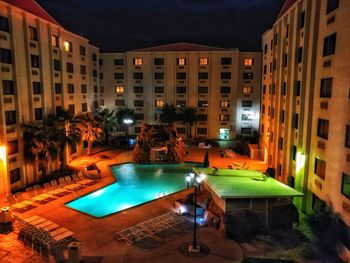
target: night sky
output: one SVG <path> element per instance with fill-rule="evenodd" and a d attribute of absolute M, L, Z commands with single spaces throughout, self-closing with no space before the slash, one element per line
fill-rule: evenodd
<path fill-rule="evenodd" d="M 177 42 L 186 42 L 228 48 L 238 48 L 242 50 L 261 50 L 261 34 L 272 25 L 283 5 L 284 0 L 59 0 L 36 0 L 39 4 L 61 24 L 68 30 L 86 37 L 103 52 L 120 52 L 137 48 L 141 48 Z"/>

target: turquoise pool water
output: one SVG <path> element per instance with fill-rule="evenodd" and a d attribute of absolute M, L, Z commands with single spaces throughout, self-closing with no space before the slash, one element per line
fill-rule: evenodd
<path fill-rule="evenodd" d="M 171 194 L 187 188 L 187 184 L 184 176 L 190 172 L 192 168 L 199 164 L 197 163 L 167 164 L 147 164 L 145 165 L 128 163 L 111 167 L 113 174 L 117 178 L 117 182 L 103 188 L 66 204 L 66 206 L 84 213 L 97 217 L 103 217 L 159 198 L 159 194 Z"/>

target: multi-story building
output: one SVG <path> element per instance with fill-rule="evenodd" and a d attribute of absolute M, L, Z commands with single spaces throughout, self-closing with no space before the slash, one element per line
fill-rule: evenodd
<path fill-rule="evenodd" d="M 7 145 L 7 158 L 2 158 L 5 162 L 6 170 L 2 169 L 0 159 L 0 197 L 6 195 L 9 191 L 17 189 L 39 179 L 41 172 L 38 167 L 26 164 L 23 158 L 23 133 L 20 124 L 41 120 L 45 114 L 57 111 L 64 108 L 75 114 L 91 111 L 92 106 L 98 107 L 99 95 L 99 70 L 98 65 L 99 49 L 89 44 L 87 39 L 65 30 L 59 23 L 48 14 L 33 0 L 23 1 L 5 0 L 0 2 L 0 84 L 1 88 L 0 97 L 0 145 Z"/>
<path fill-rule="evenodd" d="M 228 49 L 183 43 L 171 44 L 130 51 L 123 53 L 105 53 L 100 55 L 103 75 L 100 86 L 105 90 L 101 95 L 105 106 L 109 108 L 127 107 L 134 108 L 137 122 L 130 134 L 138 134 L 143 122 L 154 123 L 158 121 L 161 108 L 166 104 L 173 105 L 180 111 L 185 107 L 197 108 L 198 120 L 191 134 L 196 137 L 223 139 L 232 139 L 238 135 L 251 136 L 259 130 L 259 105 L 261 73 L 261 52 L 243 52 L 233 49 Z M 177 127 L 178 131 L 182 136 L 186 133 L 185 124 L 178 122 Z"/>
<path fill-rule="evenodd" d="M 345 234 L 350 224 L 350 61 L 350 2 L 345 0 L 287 0 L 272 28 L 264 33 L 262 42 L 263 54 L 263 70 L 261 108 L 261 125 L 260 130 L 261 144 L 266 150 L 267 163 L 276 170 L 276 178 L 303 190 L 306 196 L 300 206 L 307 211 L 316 210 L 324 203 L 340 216 Z"/>

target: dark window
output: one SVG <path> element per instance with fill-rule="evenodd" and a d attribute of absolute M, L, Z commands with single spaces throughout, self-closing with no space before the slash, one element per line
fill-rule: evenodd
<path fill-rule="evenodd" d="M 263 67 L 263 74 L 266 75 L 267 71 L 267 67 L 266 63 Z"/>
<path fill-rule="evenodd" d="M 55 83 L 54 86 L 55 90 L 55 94 L 61 94 L 61 84 L 59 83 Z"/>
<path fill-rule="evenodd" d="M 345 147 L 350 148 L 350 125 L 347 125 L 346 128 L 345 144 Z"/>
<path fill-rule="evenodd" d="M 288 55 L 286 52 L 284 55 L 284 63 L 283 61 L 284 67 L 287 67 L 288 63 Z"/>
<path fill-rule="evenodd" d="M 184 100 L 177 100 L 176 103 L 176 107 L 184 107 L 182 108 L 186 107 L 186 101 Z"/>
<path fill-rule="evenodd" d="M 296 96 L 300 96 L 301 86 L 301 81 L 296 81 L 295 84 L 295 94 Z"/>
<path fill-rule="evenodd" d="M 94 93 L 98 93 L 98 86 L 96 85 L 93 86 Z"/>
<path fill-rule="evenodd" d="M 10 32 L 9 31 L 9 22 L 7 17 L 1 16 L 0 17 L 0 31 Z"/>
<path fill-rule="evenodd" d="M 52 35 L 51 38 L 51 43 L 53 47 L 59 47 L 59 37 L 56 35 Z"/>
<path fill-rule="evenodd" d="M 164 58 L 154 58 L 154 65 L 164 65 Z"/>
<path fill-rule="evenodd" d="M 141 72 L 134 72 L 133 75 L 133 79 L 143 79 L 143 73 Z"/>
<path fill-rule="evenodd" d="M 301 28 L 299 29 L 304 28 L 305 24 L 305 11 L 302 11 L 299 15 L 299 22 L 298 20 L 299 24 L 299 28 Z"/>
<path fill-rule="evenodd" d="M 345 196 L 350 199 L 350 175 L 347 174 L 343 172 L 342 175 L 342 182 L 341 193 Z"/>
<path fill-rule="evenodd" d="M 33 41 L 37 41 L 38 39 L 37 29 L 31 26 L 27 27 L 29 28 L 29 39 Z"/>
<path fill-rule="evenodd" d="M 206 72 L 199 72 L 198 75 L 198 79 L 208 79 L 208 73 Z"/>
<path fill-rule="evenodd" d="M 164 73 L 162 72 L 158 72 L 154 73 L 154 79 L 164 79 Z"/>
<path fill-rule="evenodd" d="M 317 130 L 317 136 L 322 138 L 324 139 L 328 139 L 329 122 L 329 120 L 321 119 L 319 117 L 318 121 Z"/>
<path fill-rule="evenodd" d="M 274 35 L 274 40 L 273 38 L 274 44 L 275 45 L 277 45 L 278 41 L 278 35 L 276 32 Z"/>
<path fill-rule="evenodd" d="M 266 93 L 266 85 L 263 85 L 263 91 L 262 92 L 264 96 Z"/>
<path fill-rule="evenodd" d="M 68 110 L 70 114 L 74 115 L 75 113 L 75 105 L 73 104 L 68 104 Z"/>
<path fill-rule="evenodd" d="M 275 71 L 277 68 L 277 61 L 275 58 L 273 61 L 273 70 Z"/>
<path fill-rule="evenodd" d="M 179 71 L 176 75 L 176 78 L 179 79 L 186 79 L 186 73 L 180 72 Z"/>
<path fill-rule="evenodd" d="M 3 90 L 3 95 L 14 95 L 15 93 L 14 86 L 14 82 L 11 80 L 2 80 Z"/>
<path fill-rule="evenodd" d="M 303 52 L 303 47 L 299 47 L 297 55 L 297 62 L 300 63 L 302 62 Z"/>
<path fill-rule="evenodd" d="M 263 103 L 261 109 L 262 114 L 265 114 L 265 105 Z"/>
<path fill-rule="evenodd" d="M 5 111 L 5 121 L 6 125 L 11 125 L 16 124 L 16 111 Z"/>
<path fill-rule="evenodd" d="M 87 103 L 82 103 L 82 112 L 87 112 Z"/>
<path fill-rule="evenodd" d="M 299 123 L 299 114 L 297 113 L 295 113 L 294 118 L 294 128 L 297 129 L 298 129 Z"/>
<path fill-rule="evenodd" d="M 266 54 L 268 50 L 268 46 L 269 45 L 265 44 L 264 49 L 264 54 Z"/>
<path fill-rule="evenodd" d="M 99 59 L 99 66 L 102 67 L 103 65 L 103 59 Z"/>
<path fill-rule="evenodd" d="M 60 71 L 61 69 L 61 64 L 60 60 L 58 60 L 54 59 L 53 64 L 54 62 L 54 70 L 56 71 Z"/>
<path fill-rule="evenodd" d="M 124 74 L 122 73 L 114 73 L 114 79 L 119 80 L 125 79 L 124 78 Z"/>
<path fill-rule="evenodd" d="M 164 87 L 154 87 L 155 91 L 155 93 L 164 93 Z"/>
<path fill-rule="evenodd" d="M 252 101 L 250 100 L 243 100 L 242 103 L 242 107 L 252 107 Z"/>
<path fill-rule="evenodd" d="M 18 140 L 12 140 L 14 141 L 9 141 L 7 144 L 8 151 L 8 155 L 10 155 L 18 153 Z"/>
<path fill-rule="evenodd" d="M 339 7 L 339 0 L 328 0 L 327 3 L 327 8 L 326 12 L 327 14 L 336 9 Z"/>
<path fill-rule="evenodd" d="M 328 56 L 334 54 L 335 54 L 336 44 L 336 33 L 333 34 L 329 36 L 324 39 L 323 56 L 323 57 Z"/>
<path fill-rule="evenodd" d="M 104 77 L 102 72 L 100 72 L 99 77 L 102 81 Z"/>
<path fill-rule="evenodd" d="M 87 93 L 87 85 L 86 84 L 82 84 L 81 87 L 81 93 Z"/>
<path fill-rule="evenodd" d="M 248 80 L 253 79 L 253 73 L 251 72 L 244 72 L 243 75 L 243 79 L 250 79 Z"/>
<path fill-rule="evenodd" d="M 94 101 L 93 104 L 94 109 L 96 109 L 100 106 L 99 105 L 98 101 Z"/>
<path fill-rule="evenodd" d="M 283 82 L 283 85 L 281 91 L 283 96 L 287 95 L 286 94 L 287 85 L 286 82 Z"/>
<path fill-rule="evenodd" d="M 207 128 L 197 128 L 197 134 L 203 134 L 203 135 L 207 134 Z"/>
<path fill-rule="evenodd" d="M 139 120 L 140 121 L 144 120 L 144 114 L 134 114 L 135 120 Z"/>
<path fill-rule="evenodd" d="M 67 74 L 68 73 L 73 73 L 74 71 L 74 67 L 73 63 L 71 63 L 67 62 L 66 65 Z"/>
<path fill-rule="evenodd" d="M 292 158 L 295 162 L 296 158 L 297 150 L 297 146 L 293 145 L 292 148 Z"/>
<path fill-rule="evenodd" d="M 281 123 L 284 123 L 285 116 L 285 112 L 283 109 L 281 112 L 280 118 L 281 116 Z"/>
<path fill-rule="evenodd" d="M 63 112 L 62 107 L 63 106 L 56 106 L 56 114 L 57 116 L 61 116 Z"/>
<path fill-rule="evenodd" d="M 197 117 L 197 121 L 207 121 L 207 114 L 198 114 Z"/>
<path fill-rule="evenodd" d="M 289 24 L 287 24 L 286 27 L 286 38 L 290 37 L 289 36 Z"/>
<path fill-rule="evenodd" d="M 280 137 L 279 139 L 278 146 L 279 144 L 279 149 L 282 150 L 283 150 L 283 147 L 284 141 L 282 137 Z"/>
<path fill-rule="evenodd" d="M 231 72 L 221 72 L 221 79 L 231 79 Z"/>
<path fill-rule="evenodd" d="M 36 121 L 41 120 L 42 120 L 43 116 L 43 112 L 42 108 L 35 108 L 34 111 L 34 117 Z"/>
<path fill-rule="evenodd" d="M 143 86 L 134 86 L 134 93 L 143 93 Z"/>
<path fill-rule="evenodd" d="M 221 65 L 231 65 L 232 63 L 232 58 L 228 57 L 222 57 L 221 60 Z"/>
<path fill-rule="evenodd" d="M 320 178 L 325 179 L 326 166 L 326 162 L 325 161 L 320 159 L 316 157 L 315 160 L 315 162 L 314 173 L 318 175 Z"/>
<path fill-rule="evenodd" d="M 97 71 L 96 69 L 93 69 L 93 73 L 92 71 L 93 75 L 94 76 L 92 77 L 97 78 L 97 74 L 98 76 Z"/>
<path fill-rule="evenodd" d="M 67 90 L 68 94 L 73 94 L 74 92 L 74 84 L 67 84 Z"/>
<path fill-rule="evenodd" d="M 331 98 L 332 90 L 332 84 L 333 78 L 324 78 L 322 79 L 321 80 L 320 93 L 320 97 L 325 98 Z"/>
<path fill-rule="evenodd" d="M 198 93 L 208 93 L 208 87 L 198 87 Z"/>
<path fill-rule="evenodd" d="M 124 60 L 122 59 L 114 59 L 114 66 L 123 66 L 124 64 Z"/>
<path fill-rule="evenodd" d="M 21 168 L 17 168 L 13 170 L 10 170 L 10 183 L 13 184 L 21 180 L 20 169 Z"/>
<path fill-rule="evenodd" d="M 42 92 L 41 83 L 39 82 L 33 82 L 32 84 L 33 90 L 33 94 L 41 94 Z"/>
<path fill-rule="evenodd" d="M 118 106 L 125 106 L 125 101 L 123 100 L 115 100 L 115 105 Z"/>
<path fill-rule="evenodd" d="M 179 93 L 186 93 L 186 87 L 176 87 L 176 92 Z"/>
<path fill-rule="evenodd" d="M 40 67 L 40 63 L 39 56 L 35 55 L 32 54 L 31 57 L 31 66 L 35 68 L 39 68 Z"/>
<path fill-rule="evenodd" d="M 223 86 L 225 87 L 220 87 L 220 93 L 223 94 L 227 94 L 231 92 L 231 88 L 227 86 Z"/>
<path fill-rule="evenodd" d="M 276 85 L 277 84 L 273 83 L 272 88 L 272 95 L 275 95 L 276 89 Z"/>
<path fill-rule="evenodd" d="M 134 106 L 137 107 L 143 107 L 144 103 L 143 102 L 145 101 L 141 100 L 134 100 Z"/>
<path fill-rule="evenodd" d="M 198 107 L 207 107 L 208 105 L 208 101 L 204 100 L 206 101 L 198 101 Z"/>
<path fill-rule="evenodd" d="M 104 86 L 100 86 L 100 93 L 104 93 Z"/>
<path fill-rule="evenodd" d="M 10 63 L 12 63 L 12 59 L 11 50 L 2 48 L 0 48 L 0 63 L 12 64 Z"/>
<path fill-rule="evenodd" d="M 86 66 L 84 65 L 80 65 L 80 72 L 82 75 L 86 75 Z"/>
<path fill-rule="evenodd" d="M 95 52 L 94 54 L 93 52 L 92 57 L 93 62 L 96 62 L 97 60 L 97 56 Z"/>
<path fill-rule="evenodd" d="M 79 51 L 80 49 L 80 54 L 81 56 L 85 56 L 86 54 L 86 48 L 84 46 L 80 46 Z"/>
<path fill-rule="evenodd" d="M 241 134 L 248 134 L 246 135 L 251 134 L 251 128 L 241 128 Z"/>

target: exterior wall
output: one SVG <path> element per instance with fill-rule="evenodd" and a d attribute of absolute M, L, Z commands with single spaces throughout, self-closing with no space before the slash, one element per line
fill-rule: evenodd
<path fill-rule="evenodd" d="M 8 150 L 11 152 L 12 143 L 18 141 L 18 151 L 14 150 L 7 155 L 7 171 L 5 176 L 1 176 L 0 197 L 4 197 L 9 190 L 13 191 L 39 179 L 41 173 L 36 167 L 26 163 L 23 158 L 22 151 L 23 147 L 21 123 L 35 121 L 35 109 L 41 108 L 43 115 L 56 111 L 58 106 L 67 109 L 69 105 L 74 105 L 76 114 L 80 114 L 82 110 L 82 103 L 88 103 L 87 111 L 91 111 L 93 102 L 92 85 L 99 85 L 98 77 L 94 80 L 92 76 L 92 53 L 95 53 L 98 59 L 98 48 L 91 46 L 88 40 L 67 31 L 60 26 L 49 22 L 4 2 L 0 2 L 0 15 L 9 19 L 9 32 L 0 31 L 1 42 L 0 47 L 11 50 L 12 64 L 1 63 L 0 86 L 1 84 L 0 105 L 0 144 L 8 144 Z M 13 81 L 15 91 L 13 95 L 3 94 L 3 80 Z M 6 111 L 16 111 L 16 124 L 6 125 L 5 116 Z M 6 187 L 10 182 L 10 172 L 20 168 L 20 179 Z M 30 40 L 29 26 L 37 29 L 37 40 Z M 34 94 L 32 82 L 41 82 L 41 92 Z M 31 60 L 31 55 L 39 56 L 39 67 L 32 67 Z M 64 41 L 72 42 L 73 48 L 72 52 L 65 52 Z M 59 47 L 52 46 L 51 35 L 57 35 Z M 67 73 L 67 62 L 73 63 L 73 73 Z M 74 84 L 74 93 L 68 94 L 67 84 Z M 60 60 L 60 70 L 54 70 L 54 60 Z M 61 84 L 61 93 L 55 94 L 55 84 Z M 87 93 L 81 94 L 81 84 L 87 85 Z M 86 74 L 81 74 L 80 65 L 86 65 Z M 80 46 L 85 47 L 85 55 L 80 54 Z M 54 163 L 50 169 L 58 168 L 58 163 Z"/>
<path fill-rule="evenodd" d="M 197 52 L 151 52 L 131 51 L 124 53 L 112 53 L 100 54 L 104 64 L 101 69 L 104 75 L 103 83 L 105 87 L 105 106 L 109 108 L 116 108 L 115 99 L 124 100 L 126 106 L 134 109 L 136 114 L 144 114 L 144 119 L 136 122 L 135 129 L 131 130 L 131 134 L 137 134 L 143 122 L 158 123 L 161 107 L 156 107 L 156 100 L 162 100 L 166 103 L 175 105 L 180 110 L 179 101 L 184 101 L 186 107 L 192 107 L 197 109 L 197 114 L 207 115 L 207 120 L 198 121 L 192 128 L 192 135 L 197 137 L 212 138 L 220 138 L 219 132 L 221 128 L 227 129 L 229 133 L 226 139 L 235 138 L 237 134 L 241 134 L 241 129 L 236 129 L 236 118 L 238 112 L 243 112 L 241 108 L 242 94 L 242 86 L 247 84 L 247 80 L 243 81 L 243 72 L 247 70 L 253 73 L 254 78 L 248 82 L 253 88 L 253 93 L 246 98 L 252 101 L 252 107 L 248 108 L 249 112 L 253 112 L 255 119 L 250 121 L 251 132 L 246 136 L 252 136 L 253 132 L 258 130 L 258 123 L 259 103 L 260 69 L 260 52 L 249 52 L 241 53 L 235 49 L 225 51 Z M 243 67 L 243 58 L 250 58 L 254 59 L 254 65 L 248 69 Z M 221 57 L 229 57 L 232 61 L 231 65 L 221 65 Z M 179 133 L 184 135 L 186 126 L 182 123 L 177 123 Z M 154 58 L 164 58 L 164 65 L 154 65 Z M 231 72 L 231 79 L 221 79 L 221 72 Z M 124 80 L 114 80 L 114 73 L 124 73 Z M 115 86 L 123 86 L 125 90 L 122 94 L 115 94 Z M 123 59 L 124 63 L 122 66 L 114 66 L 114 59 Z M 220 88 L 228 85 L 231 89 L 229 93 L 221 93 Z M 177 65 L 177 58 L 186 58 L 186 65 Z M 199 65 L 199 58 L 208 58 L 208 65 Z M 143 80 L 134 80 L 134 73 L 143 73 Z M 230 101 L 230 108 L 221 107 L 220 101 Z M 136 57 L 142 59 L 142 65 L 135 66 L 133 62 Z M 208 73 L 208 79 L 198 79 L 198 73 Z M 208 93 L 198 93 L 198 87 L 208 87 Z M 143 86 L 143 93 L 134 92 L 134 86 Z M 220 114 L 229 114 L 229 121 L 220 120 Z M 154 79 L 154 73 L 164 73 L 163 79 Z M 186 79 L 177 79 L 177 73 L 186 73 Z M 164 93 L 155 93 L 155 87 L 164 87 Z M 186 93 L 177 93 L 177 87 L 186 87 Z M 143 106 L 134 106 L 134 100 L 143 100 Z M 207 101 L 208 107 L 199 107 L 198 101 Z M 206 129 L 207 133 L 203 134 L 197 133 L 200 128 Z M 239 114 L 239 125 L 241 125 L 241 114 Z"/>
<path fill-rule="evenodd" d="M 348 26 L 350 18 L 350 1 L 339 0 L 339 7 L 327 14 L 327 1 L 298 0 L 288 11 L 278 18 L 273 27 L 264 34 L 262 44 L 264 48 L 268 44 L 268 50 L 263 57 L 263 65 L 276 64 L 276 69 L 263 75 L 263 91 L 266 86 L 266 93 L 262 93 L 261 104 L 265 110 L 261 116 L 261 142 L 268 151 L 268 164 L 276 170 L 277 179 L 295 186 L 298 190 L 302 190 L 307 195 L 300 204 L 300 208 L 310 211 L 317 209 L 318 199 L 323 200 L 349 227 L 350 223 L 350 199 L 342 194 L 342 173 L 350 174 L 350 149 L 345 146 L 346 126 L 350 124 L 350 103 L 349 99 L 350 65 L 348 58 L 350 54 L 350 30 Z M 336 32 L 335 54 L 323 56 L 325 38 Z M 330 97 L 321 96 L 321 82 L 322 78 L 333 78 Z M 316 157 L 325 161 L 326 165 L 324 178 L 316 174 L 315 161 Z M 327 130 L 328 138 L 319 135 L 320 129 L 317 124 L 319 118 L 330 121 Z M 300 15 L 305 10 L 305 22 L 304 27 L 300 27 Z M 302 58 L 298 60 L 299 47 L 303 47 Z M 299 95 L 296 88 L 299 80 L 301 84 Z M 287 64 L 283 65 L 285 54 L 288 54 Z M 283 110 L 285 113 L 283 124 L 281 120 Z M 286 91 L 284 96 L 283 87 L 286 82 Z M 288 38 L 286 32 L 288 23 L 289 27 Z M 278 143 L 283 138 L 283 147 Z M 298 114 L 297 122 L 294 114 Z"/>

